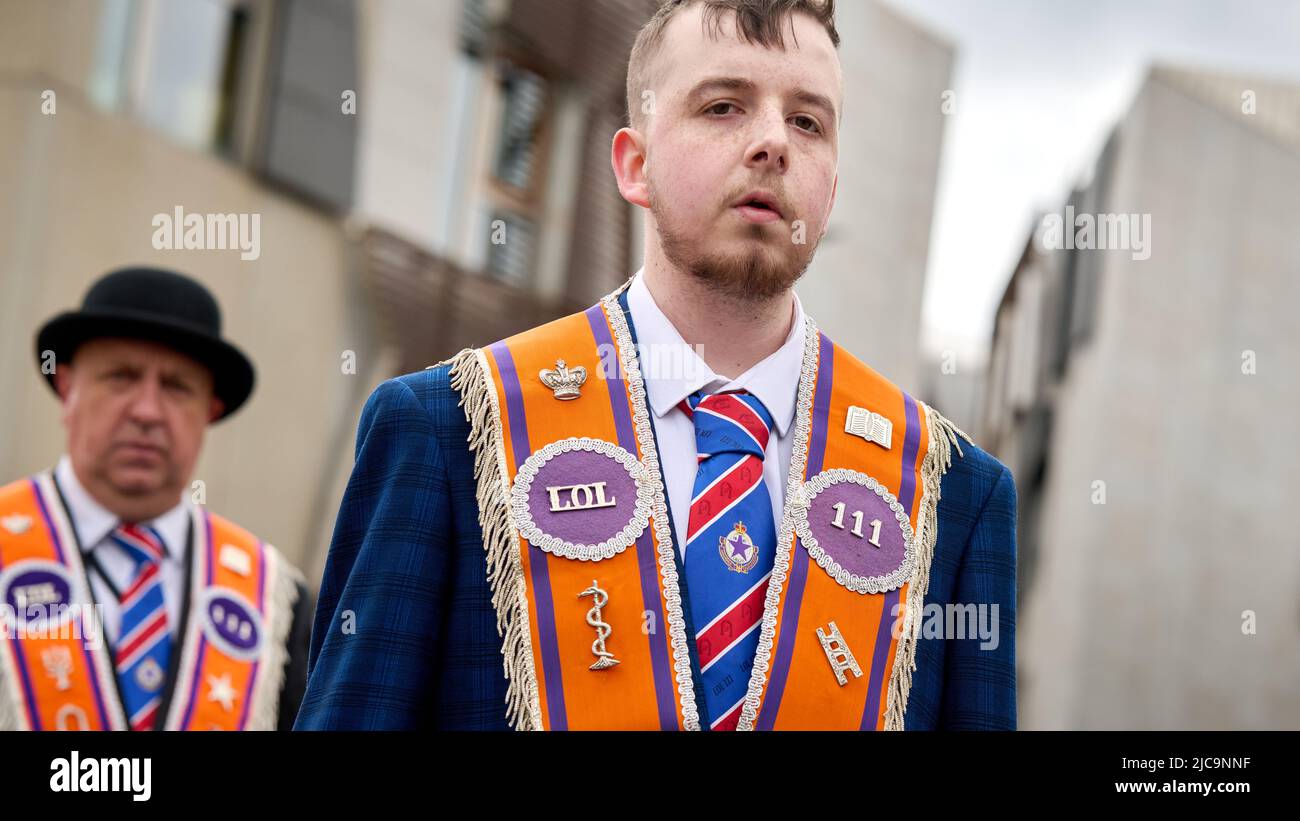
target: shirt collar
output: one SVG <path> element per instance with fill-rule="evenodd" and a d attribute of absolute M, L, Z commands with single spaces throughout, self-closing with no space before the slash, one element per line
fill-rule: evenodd
<path fill-rule="evenodd" d="M 786 340 L 780 348 L 733 381 L 714 372 L 684 339 L 656 303 L 645 282 L 643 267 L 634 276 L 628 291 L 628 305 L 635 328 L 648 399 L 655 415 L 661 418 L 692 393 L 702 389 L 709 393 L 725 390 L 745 389 L 758 398 L 772 416 L 780 436 L 785 436 L 792 423 L 795 411 L 799 378 L 801 374 L 806 333 L 804 312 L 797 294 L 793 294 L 794 320 Z"/>
<path fill-rule="evenodd" d="M 69 457 L 65 454 L 60 459 L 55 471 L 55 476 L 68 508 L 83 553 L 88 553 L 113 532 L 122 520 L 94 499 L 77 478 Z M 139 524 L 154 528 L 162 537 L 168 558 L 181 557 L 186 546 L 189 524 L 189 507 L 182 498 L 175 507 L 156 518 Z"/>

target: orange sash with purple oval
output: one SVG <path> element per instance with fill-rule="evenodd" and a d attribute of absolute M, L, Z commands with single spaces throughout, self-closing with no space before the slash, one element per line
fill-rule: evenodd
<path fill-rule="evenodd" d="M 696 636 L 679 587 L 682 567 L 671 529 L 654 434 L 625 297 L 626 285 L 589 309 L 447 361 L 470 424 L 480 516 L 507 677 L 507 719 L 520 729 L 699 729 L 710 725 L 701 706 Z M 901 729 L 935 537 L 938 488 L 958 433 L 948 422 L 830 341 L 808 320 L 786 503 L 761 624 L 760 640 L 738 729 Z"/>
<path fill-rule="evenodd" d="M 112 654 L 104 640 L 102 621 L 95 606 L 75 534 L 51 474 L 43 473 L 0 488 L 0 729 L 61 730 L 117 730 L 128 728 L 117 687 Z M 297 594 L 297 572 L 271 547 L 230 521 L 197 507 L 192 517 L 190 577 L 184 631 L 176 645 L 175 680 L 167 682 L 171 695 L 163 729 L 274 729 L 287 654 L 285 643 Z"/>

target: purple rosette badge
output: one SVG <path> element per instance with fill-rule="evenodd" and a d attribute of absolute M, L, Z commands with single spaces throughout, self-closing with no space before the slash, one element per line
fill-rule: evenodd
<path fill-rule="evenodd" d="M 69 605 L 73 603 L 74 585 L 72 576 L 64 566 L 56 562 L 40 559 L 30 559 L 16 562 L 0 573 L 0 593 L 3 603 L 7 605 L 15 620 L 40 630 L 57 630 L 69 622 L 71 611 Z"/>
<path fill-rule="evenodd" d="M 234 590 L 220 587 L 206 589 L 199 603 L 203 630 L 206 638 L 228 656 L 238 660 L 254 660 L 260 655 L 263 638 L 263 628 L 261 614 L 253 604 Z"/>
<path fill-rule="evenodd" d="M 518 469 L 510 496 L 510 510 L 515 525 L 528 542 L 543 551 L 571 559 L 593 561 L 614 557 L 636 541 L 648 525 L 654 492 L 647 471 L 638 459 L 621 447 L 599 439 L 580 437 L 552 442 L 531 455 Z"/>
<path fill-rule="evenodd" d="M 803 485 L 792 507 L 796 534 L 812 559 L 838 583 L 850 590 L 865 594 L 885 592 L 899 587 L 911 578 L 916 563 L 914 534 L 907 514 L 892 493 L 874 478 L 858 471 L 836 468 L 819 473 Z"/>

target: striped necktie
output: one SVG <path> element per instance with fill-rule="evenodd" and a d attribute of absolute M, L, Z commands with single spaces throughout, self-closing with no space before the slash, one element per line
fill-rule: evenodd
<path fill-rule="evenodd" d="M 707 395 L 697 391 L 679 405 L 694 422 L 698 465 L 689 514 L 686 542 L 685 572 L 709 722 L 711 730 L 733 730 L 737 726 L 758 642 L 758 630 L 776 549 L 772 502 L 763 479 L 763 459 L 773 421 L 763 404 L 745 391 Z"/>
<path fill-rule="evenodd" d="M 132 730 L 150 730 L 154 728 L 171 652 L 171 643 L 161 577 L 161 563 L 165 555 L 163 540 L 155 530 L 135 524 L 122 523 L 111 534 L 111 540 L 136 562 L 133 579 L 120 593 L 121 625 L 118 638 L 114 646 L 117 678 Z"/>

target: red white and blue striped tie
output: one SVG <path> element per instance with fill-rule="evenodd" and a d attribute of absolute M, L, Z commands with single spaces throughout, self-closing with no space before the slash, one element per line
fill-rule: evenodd
<path fill-rule="evenodd" d="M 704 395 L 697 391 L 678 406 L 691 417 L 695 427 L 698 466 L 690 507 L 686 541 L 685 572 L 710 730 L 733 730 L 737 726 L 756 651 L 764 601 L 774 561 L 776 536 L 771 499 L 763 479 L 763 459 L 773 421 L 763 404 L 746 391 Z"/>
<path fill-rule="evenodd" d="M 114 646 L 117 678 L 132 730 L 152 730 L 156 720 L 171 653 L 171 640 L 161 580 L 161 562 L 165 556 L 164 543 L 158 533 L 150 528 L 124 523 L 116 528 L 110 538 L 136 562 L 134 580 L 120 593 L 121 625 L 118 638 Z"/>

